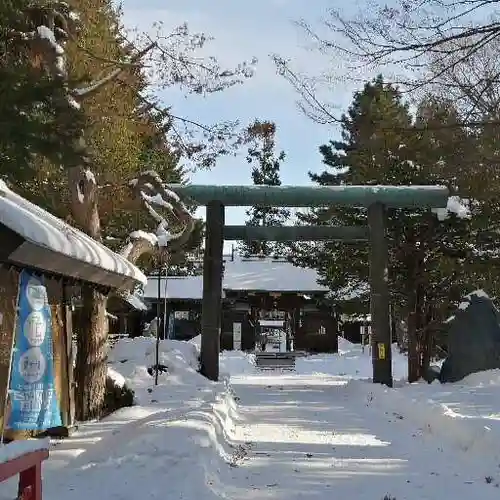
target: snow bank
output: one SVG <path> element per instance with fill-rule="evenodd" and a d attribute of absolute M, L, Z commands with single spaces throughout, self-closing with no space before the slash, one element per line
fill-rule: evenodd
<path fill-rule="evenodd" d="M 220 372 L 229 376 L 233 375 L 254 374 L 258 372 L 255 363 L 255 355 L 241 351 L 223 351 L 220 355 Z M 198 335 L 189 341 L 189 343 L 195 345 L 199 351 L 201 348 L 201 335 Z"/>
<path fill-rule="evenodd" d="M 350 381 L 349 385 L 354 394 L 362 392 L 370 404 L 378 406 L 413 423 L 421 432 L 433 435 L 440 439 L 446 439 L 460 449 L 467 452 L 475 452 L 482 456 L 488 455 L 496 460 L 500 460 L 500 370 L 492 370 L 471 375 L 457 383 L 441 384 L 437 381 L 431 384 L 425 382 L 405 385 L 392 389 L 360 381 Z"/>
<path fill-rule="evenodd" d="M 152 387 L 153 378 L 146 374 L 147 382 L 142 380 L 139 370 L 145 370 L 154 349 L 154 340 L 140 338 L 121 340 L 111 352 L 112 372 L 121 373 L 129 385 L 138 391 L 141 397 L 140 406 L 120 410 L 101 421 L 83 423 L 77 432 L 51 449 L 51 458 L 44 467 L 44 495 L 48 498 L 64 498 L 68 500 L 81 500 L 88 497 L 101 498 L 104 490 L 114 498 L 134 499 L 144 497 L 146 490 L 148 498 L 203 498 L 209 500 L 221 500 L 216 491 L 219 483 L 229 482 L 236 467 L 246 460 L 248 445 L 236 439 L 236 425 L 240 419 L 233 394 L 226 385 L 209 381 L 192 371 L 196 365 L 197 348 L 188 342 L 165 341 L 161 343 L 161 359 L 174 372 L 160 375 L 160 386 Z M 9 484 L 6 489 L 2 483 L 0 499 L 15 498 L 16 483 Z M 147 383 L 149 391 L 142 391 L 142 383 Z"/>
<path fill-rule="evenodd" d="M 344 338 L 339 336 L 338 339 L 338 348 L 339 354 L 348 353 L 346 352 L 357 350 L 363 346 L 359 345 L 358 345 L 351 342 Z"/>
<path fill-rule="evenodd" d="M 189 341 L 189 343 L 194 344 L 198 349 L 199 351 L 201 348 L 201 335 L 198 335 Z"/>
<path fill-rule="evenodd" d="M 359 344 L 354 344 L 339 336 L 339 352 L 336 354 L 320 354 L 296 358 L 296 373 L 304 375 L 322 375 L 341 376 L 347 379 L 371 379 L 373 372 L 371 354 L 371 349 L 367 346 L 363 347 Z M 393 375 L 394 379 L 399 380 L 407 378 L 407 357 L 399 352 L 399 349 L 395 343 L 392 350 L 393 370 Z"/>
<path fill-rule="evenodd" d="M 51 448 L 51 458 L 44 467 L 44 495 L 48 498 L 64 498 L 68 500 L 81 500 L 88 497 L 101 498 L 103 490 L 118 498 L 142 498 L 146 490 L 150 498 L 164 498 L 165 494 L 173 498 L 199 498 L 219 500 L 220 496 L 214 492 L 219 481 L 230 481 L 236 467 L 246 460 L 248 445 L 235 437 L 237 423 L 240 419 L 233 394 L 228 384 L 211 382 L 197 373 L 199 352 L 195 343 L 167 340 L 160 342 L 160 362 L 167 367 L 167 373 L 160 373 L 158 386 L 154 386 L 154 378 L 146 372 L 154 360 L 155 339 L 141 337 L 134 339 L 121 339 L 109 353 L 109 374 L 116 381 L 123 381 L 136 392 L 137 405 L 119 410 L 100 421 L 83 423 L 75 434 Z M 16 482 L 1 485 L 0 499 L 15 498 Z"/>
<path fill-rule="evenodd" d="M 143 362 L 154 364 L 156 345 L 156 339 L 152 337 L 139 337 L 135 338 L 126 338 L 119 340 L 111 351 L 109 357 L 109 361 L 114 364 L 132 362 L 145 363 Z M 172 369 L 177 365 L 184 365 L 193 368 L 198 368 L 198 363 L 199 349 L 195 344 L 188 342 L 173 340 L 161 340 L 159 346 L 160 363 L 166 366 L 172 365 Z M 163 356 L 165 363 L 160 360 Z"/>
<path fill-rule="evenodd" d="M 154 377 L 148 371 L 155 363 L 156 339 L 151 337 L 138 337 L 133 339 L 127 338 L 119 340 L 110 352 L 109 361 L 111 369 L 123 377 L 128 387 L 134 390 L 138 404 L 145 404 L 152 401 L 159 402 L 172 399 L 173 386 L 183 386 L 195 392 L 204 388 L 209 391 L 213 389 L 214 384 L 198 373 L 199 363 L 198 359 L 199 351 L 195 344 L 188 342 L 172 340 L 161 340 L 159 346 L 159 365 L 165 367 L 165 371 L 159 373 L 159 385 L 154 387 Z"/>
<path fill-rule="evenodd" d="M 220 356 L 220 371 L 230 375 L 245 375 L 258 373 L 258 369 L 256 368 L 255 355 L 253 354 L 247 353 L 240 351 L 223 351 Z"/>
<path fill-rule="evenodd" d="M 222 493 L 226 484 L 230 484 L 237 466 L 245 462 L 250 445 L 234 440 L 235 417 L 235 403 L 230 393 L 221 393 L 214 400 L 193 408 L 166 409 L 147 416 L 135 422 L 118 425 L 114 431 L 75 460 L 61 474 L 61 469 L 44 469 L 44 495 L 48 498 L 64 498 L 68 500 L 81 500 L 85 498 L 102 498 L 104 490 L 113 498 L 134 499 L 146 497 L 156 499 L 168 497 L 174 499 L 178 498 L 216 500 L 223 498 L 234 498 L 230 493 L 227 497 Z M 75 436 L 75 447 L 82 447 L 82 439 Z M 63 443 L 65 447 L 71 442 L 71 438 Z M 93 433 L 86 440 L 96 437 Z"/>

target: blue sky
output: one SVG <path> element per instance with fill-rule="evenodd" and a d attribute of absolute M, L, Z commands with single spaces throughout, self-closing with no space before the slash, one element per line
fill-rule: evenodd
<path fill-rule="evenodd" d="M 278 148 L 286 151 L 287 159 L 282 167 L 281 176 L 283 184 L 309 184 L 307 170 L 318 171 L 322 169 L 318 147 L 336 136 L 337 131 L 328 126 L 318 125 L 303 115 L 296 105 L 298 96 L 285 80 L 277 74 L 269 55 L 274 52 L 291 59 L 298 70 L 315 73 L 328 70 L 329 61 L 305 47 L 310 42 L 292 22 L 303 17 L 314 23 L 328 7 L 336 6 L 333 0 L 316 0 L 312 3 L 301 0 L 254 0 L 250 2 L 235 0 L 124 0 L 123 5 L 126 26 L 147 30 L 154 21 L 163 21 L 166 30 L 187 21 L 192 31 L 203 31 L 216 39 L 208 45 L 210 52 L 222 62 L 231 66 L 255 56 L 259 60 L 254 77 L 243 85 L 203 99 L 195 97 L 185 97 L 176 92 L 165 92 L 159 95 L 165 105 L 171 105 L 176 114 L 211 123 L 221 120 L 239 119 L 243 125 L 257 119 L 276 121 Z M 191 182 L 203 184 L 251 184 L 250 169 L 243 156 L 223 158 L 212 171 L 198 171 L 193 174 Z M 352 85 L 346 84 L 335 87 L 331 100 L 341 108 L 345 108 L 349 103 L 354 89 Z M 227 211 L 227 224 L 244 223 L 244 209 L 232 208 Z"/>

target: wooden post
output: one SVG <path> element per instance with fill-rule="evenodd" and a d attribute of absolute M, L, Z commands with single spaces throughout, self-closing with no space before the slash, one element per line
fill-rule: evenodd
<path fill-rule="evenodd" d="M 7 480 L 15 475 L 19 475 L 18 490 L 17 500 L 42 500 L 42 483 L 41 466 L 42 462 L 48 458 L 49 454 L 48 449 L 42 448 L 38 450 L 29 451 L 23 454 L 15 456 L 7 461 L 0 463 L 0 483 Z"/>
<path fill-rule="evenodd" d="M 22 500 L 42 500 L 42 476 L 41 472 L 42 466 L 41 462 L 19 473 L 18 494 L 18 498 Z"/>
<path fill-rule="evenodd" d="M 332 353 L 338 353 L 339 351 L 338 343 L 337 324 L 335 316 L 335 311 L 331 308 L 329 313 L 327 319 L 329 327 L 329 335 L 332 342 Z"/>
<path fill-rule="evenodd" d="M 61 384 L 62 390 L 59 399 L 62 424 L 63 428 L 69 429 L 70 425 L 70 411 L 69 411 L 71 396 L 71 382 L 68 375 L 69 373 L 68 345 L 68 331 L 67 333 L 68 322 L 67 318 L 68 312 L 67 310 L 68 300 L 65 280 L 61 280 L 61 288 L 62 294 L 60 307 L 62 315 L 62 331 L 60 339 L 59 338 L 61 345 L 57 347 L 61 350 L 61 378 L 62 376 Z M 54 344 L 54 352 L 56 347 Z"/>
<path fill-rule="evenodd" d="M 384 384 L 391 387 L 393 383 L 392 374 L 392 363 L 391 338 L 388 281 L 388 251 L 386 233 L 386 213 L 385 206 L 380 203 L 373 203 L 368 209 L 368 221 L 370 229 L 370 284 L 371 290 L 370 305 L 372 324 L 372 348 L 373 382 Z"/>
<path fill-rule="evenodd" d="M 63 280 L 63 316 L 65 341 L 64 345 L 66 350 L 65 353 L 67 372 L 67 379 L 66 383 L 67 393 L 66 423 L 64 424 L 68 429 L 74 426 L 75 422 L 75 415 L 76 411 L 75 406 L 75 391 L 74 368 L 73 330 L 73 323 L 72 298 L 69 292 L 69 284 Z"/>
<path fill-rule="evenodd" d="M 201 348 L 201 373 L 210 380 L 217 381 L 219 377 L 219 364 L 221 317 L 221 302 L 223 269 L 224 215 L 224 205 L 217 201 L 211 201 L 206 207 L 206 231 L 203 269 L 202 329 Z"/>

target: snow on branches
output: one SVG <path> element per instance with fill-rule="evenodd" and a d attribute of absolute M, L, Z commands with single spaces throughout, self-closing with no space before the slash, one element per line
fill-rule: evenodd
<path fill-rule="evenodd" d="M 432 209 L 432 212 L 436 214 L 438 220 L 443 221 L 447 219 L 451 214 L 455 214 L 458 218 L 463 219 L 470 218 L 471 214 L 469 204 L 469 200 L 459 198 L 458 196 L 450 196 L 448 200 L 446 208 Z"/>
<path fill-rule="evenodd" d="M 153 171 L 145 171 L 137 179 L 133 179 L 129 184 L 135 198 L 139 200 L 142 205 L 157 224 L 156 234 L 140 231 L 133 231 L 129 236 L 126 244 L 120 254 L 134 263 L 143 253 L 151 253 L 156 249 L 166 251 L 170 253 L 187 242 L 194 228 L 195 222 L 188 210 L 177 194 L 170 190 L 162 181 L 159 175 Z M 175 233 L 170 229 L 175 227 Z"/>

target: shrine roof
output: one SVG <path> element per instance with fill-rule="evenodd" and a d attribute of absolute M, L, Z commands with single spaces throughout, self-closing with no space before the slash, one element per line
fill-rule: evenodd
<path fill-rule="evenodd" d="M 252 291 L 285 292 L 322 293 L 328 292 L 328 288 L 318 282 L 319 276 L 316 270 L 298 267 L 285 260 L 268 258 L 250 258 L 246 259 L 236 255 L 234 260 L 227 259 L 224 264 L 223 291 Z M 198 300 L 202 299 L 203 281 L 202 276 L 190 276 L 186 277 L 170 277 L 165 281 L 164 277 L 160 284 L 160 296 L 172 299 L 187 299 Z M 158 277 L 150 276 L 145 287 L 144 298 L 154 299 L 158 297 Z"/>

